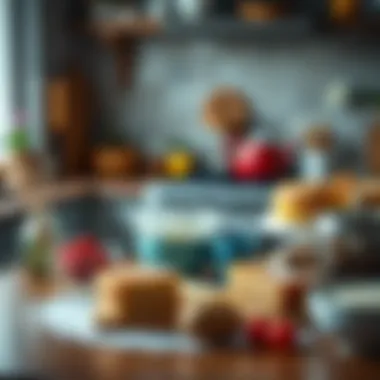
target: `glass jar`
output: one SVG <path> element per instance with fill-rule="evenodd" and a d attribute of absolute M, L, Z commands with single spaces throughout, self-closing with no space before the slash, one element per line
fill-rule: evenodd
<path fill-rule="evenodd" d="M 56 271 L 55 264 L 55 249 L 58 242 L 58 233 L 56 224 L 52 216 L 47 210 L 32 212 L 26 219 L 21 229 L 20 242 L 21 262 L 27 273 L 29 275 L 37 279 L 46 279 L 52 277 Z"/>

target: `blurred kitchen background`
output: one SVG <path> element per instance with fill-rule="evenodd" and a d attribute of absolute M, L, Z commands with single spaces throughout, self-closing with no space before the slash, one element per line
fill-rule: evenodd
<path fill-rule="evenodd" d="M 298 328 L 313 319 L 322 331 L 339 332 L 365 350 L 380 352 L 378 277 L 380 273 L 379 239 L 380 173 L 380 0 L 0 0 L 0 268 L 21 274 L 28 290 L 58 294 L 63 285 L 81 292 L 104 267 L 115 268 L 133 262 L 143 266 L 174 269 L 186 287 L 196 284 L 201 292 L 228 295 L 230 311 L 242 313 L 249 322 L 253 317 L 288 318 Z M 329 286 L 343 283 L 343 298 L 341 310 L 337 310 Z M 7 311 L 13 294 L 5 290 L 0 306 Z M 360 317 L 348 318 L 359 302 Z M 358 279 L 363 281 L 359 293 L 351 289 Z M 316 294 L 314 310 L 308 310 L 308 301 Z M 1 333 L 16 341 L 6 325 Z M 143 313 L 154 318 L 157 311 Z M 0 354 L 8 353 L 6 344 Z"/>
<path fill-rule="evenodd" d="M 272 192 L 283 179 L 328 179 L 332 174 L 349 171 L 353 175 L 376 176 L 376 169 L 367 156 L 367 134 L 378 126 L 377 112 L 380 102 L 380 81 L 377 74 L 380 61 L 380 50 L 377 46 L 380 6 L 376 0 L 222 0 L 155 0 L 151 1 L 81 0 L 15 0 L 2 2 L 2 15 L 6 20 L 2 37 L 8 63 L 1 69 L 4 82 L 2 97 L 6 98 L 3 154 L 11 163 L 14 151 L 28 157 L 31 150 L 40 156 L 52 187 L 49 197 L 63 241 L 85 233 L 94 233 L 112 247 L 119 256 L 138 251 L 134 237 L 136 225 L 147 223 L 135 220 L 136 214 L 149 213 L 155 206 L 170 211 L 176 201 L 176 208 L 214 208 L 227 221 L 236 217 L 236 225 L 247 227 L 268 211 Z M 16 195 L 7 193 L 9 174 L 18 171 L 4 169 L 4 208 L 1 232 L 1 262 L 12 262 L 17 255 L 20 229 L 26 214 Z M 239 132 L 221 120 L 224 106 L 215 105 L 212 100 L 225 95 L 238 103 Z M 248 156 L 264 152 L 260 163 L 240 162 L 225 146 L 233 145 L 233 151 L 244 150 L 238 146 L 261 135 L 258 146 L 247 146 Z M 313 132 L 333 141 L 315 149 Z M 283 158 L 279 150 L 290 151 L 291 158 Z M 268 238 L 268 248 L 276 243 Z"/>

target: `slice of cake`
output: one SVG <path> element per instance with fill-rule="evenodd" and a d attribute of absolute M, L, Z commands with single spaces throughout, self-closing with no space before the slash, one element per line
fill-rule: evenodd
<path fill-rule="evenodd" d="M 180 282 L 178 277 L 172 272 L 138 268 L 134 266 L 121 267 L 110 269 L 104 272 L 97 278 L 96 285 L 96 309 L 95 314 L 97 323 L 102 327 L 111 328 L 145 328 L 163 330 L 170 330 L 175 328 L 177 323 L 177 317 L 179 306 L 179 294 Z"/>

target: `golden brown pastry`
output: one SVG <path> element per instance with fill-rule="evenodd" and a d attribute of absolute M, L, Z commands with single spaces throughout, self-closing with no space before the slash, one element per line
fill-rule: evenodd
<path fill-rule="evenodd" d="M 272 202 L 272 214 L 275 219 L 283 222 L 294 223 L 296 224 L 310 222 L 322 211 L 326 208 L 328 200 L 327 199 L 326 187 L 322 184 L 316 183 L 287 183 L 289 184 L 280 185 L 276 190 Z"/>
<path fill-rule="evenodd" d="M 95 318 L 100 327 L 117 328 L 147 328 L 163 330 L 175 328 L 177 323 L 179 304 L 179 280 L 177 276 L 171 272 L 154 270 L 142 269 L 132 265 L 113 268 L 105 271 L 96 279 L 96 303 Z"/>
<path fill-rule="evenodd" d="M 246 95 L 237 89 L 230 87 L 221 87 L 214 90 L 204 107 L 204 118 L 207 125 L 223 133 L 231 135 L 241 135 L 247 130 L 253 117 L 250 103 Z"/>
<path fill-rule="evenodd" d="M 325 183 L 326 189 L 326 209 L 337 210 L 346 209 L 352 206 L 355 202 L 359 186 L 359 182 L 357 178 L 354 174 L 350 173 L 341 173 L 335 175 L 329 180 Z"/>

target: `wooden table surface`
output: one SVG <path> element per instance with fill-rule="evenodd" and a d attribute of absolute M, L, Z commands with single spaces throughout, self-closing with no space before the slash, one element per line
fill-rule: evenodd
<path fill-rule="evenodd" d="M 371 360 L 355 357 L 344 357 L 336 353 L 336 344 L 330 339 L 325 340 L 310 352 L 288 354 L 284 355 L 254 351 L 235 351 L 231 352 L 209 351 L 199 355 L 183 354 L 161 354 L 135 353 L 120 351 L 102 347 L 89 347 L 62 340 L 42 332 L 39 344 L 33 347 L 32 356 L 27 361 L 47 376 L 46 379 L 61 380 L 90 380 L 159 379 L 167 380 L 174 379 L 194 379 L 217 380 L 231 379 L 274 380 L 380 380 L 380 359 Z M 40 290 L 37 299 L 46 298 L 45 293 Z M 35 293 L 31 298 L 36 298 Z"/>
<path fill-rule="evenodd" d="M 46 375 L 52 379 L 72 380 L 79 379 L 83 380 L 153 379 L 190 379 L 221 380 L 226 379 L 293 380 L 375 380 L 380 379 L 380 361 L 355 358 L 345 358 L 329 357 L 321 353 L 303 355 L 299 354 L 287 355 L 266 354 L 255 352 L 210 352 L 198 356 L 190 355 L 181 355 L 128 353 L 101 348 L 86 348 L 51 338 L 44 337 L 42 348 L 38 352 L 38 362 Z"/>

